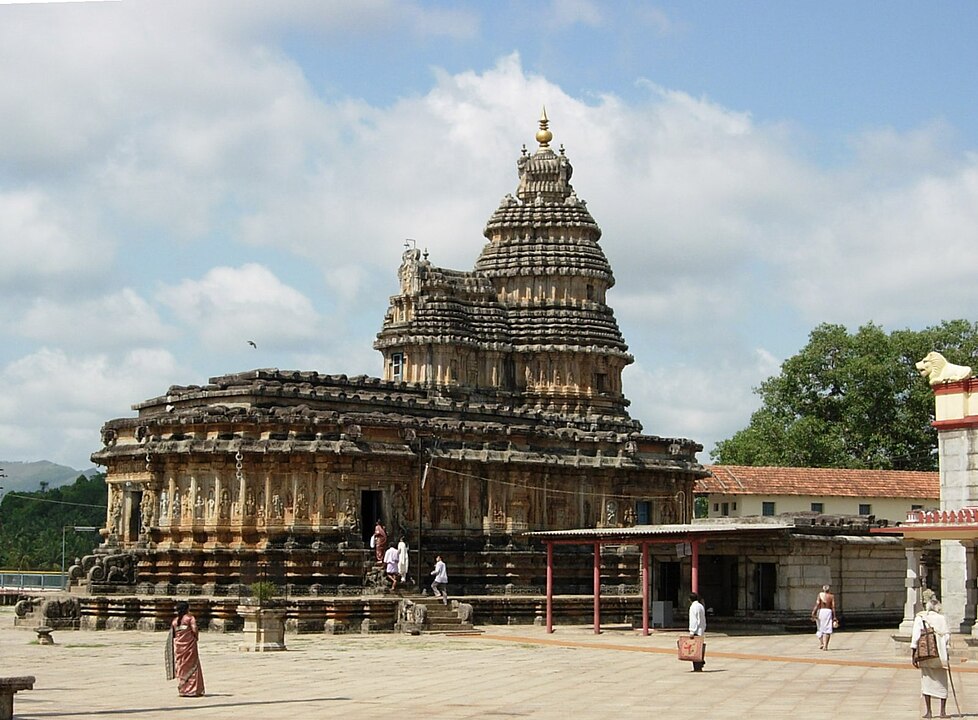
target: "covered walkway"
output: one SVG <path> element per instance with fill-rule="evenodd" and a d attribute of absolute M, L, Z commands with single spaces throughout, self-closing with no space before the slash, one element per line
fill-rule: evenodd
<path fill-rule="evenodd" d="M 607 545 L 634 545 L 639 547 L 641 554 L 641 591 L 643 602 L 643 634 L 648 635 L 650 630 L 649 615 L 651 600 L 651 585 L 650 544 L 676 545 L 681 555 L 690 557 L 691 567 L 691 591 L 699 592 L 699 550 L 701 541 L 738 537 L 750 534 L 781 533 L 792 526 L 772 523 L 704 523 L 636 526 L 619 528 L 589 528 L 554 531 L 527 532 L 525 536 L 545 543 L 547 556 L 546 595 L 546 626 L 548 634 L 553 632 L 553 595 L 554 545 L 591 545 L 593 550 L 593 633 L 600 634 L 601 554 L 601 547 Z"/>

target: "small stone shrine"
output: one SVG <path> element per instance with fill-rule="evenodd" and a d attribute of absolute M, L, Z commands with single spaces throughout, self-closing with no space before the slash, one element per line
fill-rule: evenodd
<path fill-rule="evenodd" d="M 472 272 L 432 266 L 425 251 L 407 249 L 398 272 L 399 284 L 374 345 L 384 356 L 383 378 L 262 369 L 213 377 L 207 385 L 173 386 L 162 395 L 133 406 L 137 416 L 107 421 L 102 430 L 103 446 L 91 459 L 107 469 L 108 509 L 101 547 L 70 569 L 73 582 L 101 592 L 237 594 L 241 585 L 268 578 L 299 595 L 361 595 L 374 560 L 367 545 L 377 518 L 385 524 L 391 543 L 404 535 L 412 550 L 412 574 L 418 575 L 416 549 L 424 550 L 422 578 L 436 550 L 448 562 L 452 594 L 539 592 L 545 583 L 545 558 L 521 539 L 522 531 L 690 522 L 694 480 L 707 474 L 694 456 L 702 447 L 691 440 L 643 434 L 640 423 L 628 415 L 620 374 L 632 360 L 606 296 L 615 279 L 598 241 L 602 232 L 571 185 L 572 167 L 562 147 L 555 153 L 546 115 L 540 119 L 536 152 L 521 152 L 517 192 L 504 198 L 485 226 L 485 244 Z M 593 571 L 585 554 L 579 564 L 565 563 L 555 585 L 563 592 L 590 591 Z"/>

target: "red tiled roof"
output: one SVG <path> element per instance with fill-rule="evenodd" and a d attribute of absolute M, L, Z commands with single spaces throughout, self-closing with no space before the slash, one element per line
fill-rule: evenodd
<path fill-rule="evenodd" d="M 868 470 L 829 468 L 769 467 L 713 465 L 705 467 L 712 472 L 712 476 L 696 480 L 695 492 L 701 494 L 754 495 L 796 495 L 860 497 L 940 499 L 939 472 Z"/>

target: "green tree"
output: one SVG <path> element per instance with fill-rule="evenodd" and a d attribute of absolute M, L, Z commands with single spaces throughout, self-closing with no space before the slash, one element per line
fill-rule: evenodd
<path fill-rule="evenodd" d="M 821 324 L 811 332 L 807 346 L 782 364 L 780 375 L 766 379 L 755 391 L 763 400 L 747 427 L 717 445 L 710 456 L 717 464 L 927 470 L 937 469 L 937 433 L 931 425 L 934 403 L 932 390 L 914 366 L 931 349 L 943 353 L 950 362 L 969 365 L 978 352 L 978 325 L 956 319 L 921 331 L 901 330 L 888 334 L 875 324 L 867 324 L 851 335 L 843 325 Z"/>
<path fill-rule="evenodd" d="M 5 494 L 0 505 L 0 568 L 23 570 L 60 570 L 62 556 L 62 535 L 64 527 L 85 526 L 101 527 L 105 524 L 107 492 L 104 473 L 89 477 L 79 476 L 73 484 L 39 492 Z M 70 530 L 64 534 L 66 564 L 70 564 L 75 557 L 90 554 L 100 539 L 95 533 L 76 533 Z"/>

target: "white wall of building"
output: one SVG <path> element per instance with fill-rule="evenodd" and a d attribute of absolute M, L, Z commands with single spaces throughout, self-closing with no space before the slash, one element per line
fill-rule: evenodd
<path fill-rule="evenodd" d="M 915 498 L 841 497 L 808 496 L 796 495 L 730 495 L 710 494 L 708 498 L 708 518 L 729 517 L 741 517 L 764 514 L 764 502 L 774 502 L 774 515 L 785 513 L 812 512 L 812 503 L 821 503 L 821 513 L 831 515 L 850 515 L 869 514 L 892 523 L 905 521 L 908 510 L 933 508 L 937 506 L 935 499 Z M 869 513 L 860 513 L 861 505 L 869 505 Z"/>

